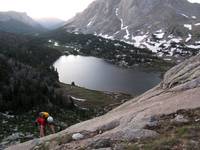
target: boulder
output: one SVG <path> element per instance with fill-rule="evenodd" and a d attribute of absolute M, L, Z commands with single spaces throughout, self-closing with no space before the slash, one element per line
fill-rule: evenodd
<path fill-rule="evenodd" d="M 76 133 L 72 135 L 72 139 L 77 140 L 83 139 L 84 137 L 85 136 L 80 133 Z"/>

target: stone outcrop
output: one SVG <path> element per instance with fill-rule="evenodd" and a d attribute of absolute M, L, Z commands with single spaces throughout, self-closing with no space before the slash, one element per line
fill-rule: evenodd
<path fill-rule="evenodd" d="M 191 109 L 200 107 L 200 85 L 199 81 L 200 75 L 200 54 L 174 67 L 165 74 L 164 79 L 161 83 L 154 88 L 148 91 L 142 95 L 135 98 L 127 102 L 113 110 L 102 116 L 74 125 L 59 133 L 55 134 L 39 139 L 37 139 L 7 148 L 10 150 L 45 149 L 69 149 L 69 150 L 82 148 L 89 149 L 110 149 L 112 143 L 119 141 L 131 141 L 136 139 L 140 139 L 157 136 L 159 134 L 154 131 L 144 128 L 145 126 L 150 124 L 156 121 L 156 119 L 151 119 L 155 116 L 173 113 L 181 109 Z M 71 136 L 75 133 L 79 133 L 87 135 L 83 139 L 75 141 Z"/>

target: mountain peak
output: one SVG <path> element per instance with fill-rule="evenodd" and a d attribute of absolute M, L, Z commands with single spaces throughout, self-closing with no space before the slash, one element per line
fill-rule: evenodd
<path fill-rule="evenodd" d="M 64 28 L 69 32 L 79 32 L 87 34 L 93 34 L 113 39 L 116 39 L 128 42 L 134 44 L 136 47 L 147 48 L 155 52 L 160 56 L 164 55 L 168 57 L 174 55 L 178 53 L 184 49 L 189 49 L 194 48 L 192 52 L 186 52 L 192 55 L 193 52 L 200 47 L 198 44 L 198 37 L 197 33 L 200 29 L 199 22 L 200 24 L 200 4 L 195 4 L 191 3 L 186 0 L 96 0 L 84 11 L 68 21 Z M 180 44 L 175 48 L 170 44 L 174 42 Z"/>

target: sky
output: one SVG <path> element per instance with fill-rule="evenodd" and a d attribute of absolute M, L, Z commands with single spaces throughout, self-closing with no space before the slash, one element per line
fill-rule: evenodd
<path fill-rule="evenodd" d="M 9 11 L 11 10 L 21 12 L 25 12 L 30 16 L 35 19 L 44 18 L 58 18 L 63 20 L 67 20 L 73 17 L 77 13 L 83 11 L 93 0 L 0 0 L 0 11 Z M 200 3 L 200 0 L 187 0 L 191 2 L 196 2 Z"/>
<path fill-rule="evenodd" d="M 44 18 L 58 18 L 63 20 L 67 20 L 71 18 L 77 13 L 83 11 L 93 0 L 0 0 L 0 11 L 8 11 L 13 10 L 11 11 L 25 12 L 30 16 L 35 19 Z"/>

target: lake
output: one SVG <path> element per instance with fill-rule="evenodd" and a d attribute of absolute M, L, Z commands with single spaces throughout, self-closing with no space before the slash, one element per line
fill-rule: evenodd
<path fill-rule="evenodd" d="M 107 62 L 103 59 L 98 58 L 94 57 L 78 56 L 70 55 L 68 56 L 62 56 L 54 63 L 54 67 L 58 69 L 57 70 L 59 74 L 59 81 L 65 83 L 70 84 L 74 81 L 77 86 L 84 87 L 90 89 L 102 91 L 118 92 L 122 92 L 132 94 L 140 94 L 155 86 L 161 81 L 160 76 L 160 72 L 148 72 L 143 69 L 136 67 L 130 69 L 119 67 Z"/>

